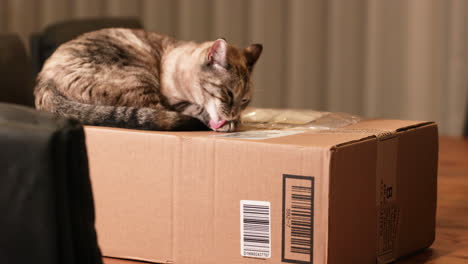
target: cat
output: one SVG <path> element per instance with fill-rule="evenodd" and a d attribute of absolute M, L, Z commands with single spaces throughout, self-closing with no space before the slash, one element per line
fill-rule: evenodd
<path fill-rule="evenodd" d="M 224 39 L 200 43 L 177 40 L 168 36 L 139 29 L 110 28 L 87 33 L 61 45 L 45 63 L 37 78 L 35 90 L 35 104 L 37 109 L 77 119 L 86 125 L 94 125 L 147 130 L 189 130 L 210 129 L 220 132 L 234 132 L 239 126 L 241 113 L 251 101 L 252 95 L 251 77 L 253 69 L 264 47 L 260 44 L 253 44 L 243 49 L 231 45 Z"/>

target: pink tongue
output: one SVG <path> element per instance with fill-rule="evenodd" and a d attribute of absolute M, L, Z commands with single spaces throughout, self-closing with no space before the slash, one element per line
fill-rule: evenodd
<path fill-rule="evenodd" d="M 209 124 L 212 129 L 217 129 L 223 126 L 226 122 L 226 120 L 217 121 L 211 120 L 210 120 Z"/>

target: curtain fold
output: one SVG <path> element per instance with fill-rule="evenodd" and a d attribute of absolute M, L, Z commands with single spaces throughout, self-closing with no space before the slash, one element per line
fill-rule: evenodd
<path fill-rule="evenodd" d="M 140 18 L 146 29 L 171 35 L 179 39 L 201 41 L 224 37 L 233 44 L 244 47 L 252 43 L 264 43 L 264 52 L 256 68 L 254 77 L 255 89 L 254 105 L 264 107 L 287 107 L 349 112 L 370 117 L 434 120 L 439 123 L 441 134 L 461 135 L 467 102 L 468 50 L 467 20 L 468 2 L 464 0 L 391 0 L 241 0 L 237 1 L 221 0 L 0 0 L 0 32 L 18 32 L 25 42 L 32 32 L 38 32 L 48 24 L 73 18 L 108 16 L 132 16 Z"/>

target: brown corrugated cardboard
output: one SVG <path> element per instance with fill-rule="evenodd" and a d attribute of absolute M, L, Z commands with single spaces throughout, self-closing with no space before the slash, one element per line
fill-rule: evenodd
<path fill-rule="evenodd" d="M 331 264 L 388 262 L 401 256 L 429 246 L 434 239 L 436 194 L 437 156 L 437 127 L 434 123 L 391 120 L 367 120 L 342 128 L 328 131 L 282 132 L 265 139 L 240 139 L 246 134 L 229 134 L 225 138 L 213 132 L 153 132 L 93 127 L 85 127 L 91 176 L 95 198 L 99 241 L 104 255 L 155 262 L 185 264 L 212 263 L 324 263 Z M 255 132 L 254 137 L 259 137 L 263 132 Z"/>

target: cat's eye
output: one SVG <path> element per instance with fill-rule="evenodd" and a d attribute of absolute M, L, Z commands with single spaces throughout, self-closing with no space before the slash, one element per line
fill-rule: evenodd
<path fill-rule="evenodd" d="M 242 99 L 241 103 L 243 104 L 247 104 L 250 100 L 251 99 L 245 98 L 243 99 Z"/>

